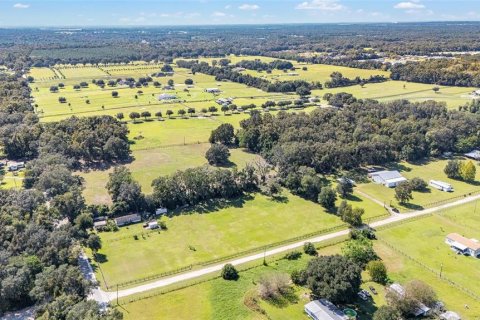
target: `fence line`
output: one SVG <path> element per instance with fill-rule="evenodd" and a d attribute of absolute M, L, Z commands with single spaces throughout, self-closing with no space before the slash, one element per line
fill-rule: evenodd
<path fill-rule="evenodd" d="M 447 282 L 451 285 L 464 292 L 471 297 L 476 300 L 480 301 L 480 296 L 469 289 L 466 288 L 450 279 L 446 277 L 440 272 L 434 269 L 413 257 L 404 252 L 388 242 L 382 239 L 378 240 L 388 247 L 400 254 L 419 265 L 420 266 L 424 269 L 434 274 L 442 280 L 446 281 Z"/>
<path fill-rule="evenodd" d="M 186 283 L 179 286 L 172 287 L 167 287 L 166 289 L 135 297 L 130 298 L 125 301 L 121 301 L 121 305 L 132 303 L 137 301 L 149 299 L 158 296 L 190 287 L 200 284 L 209 282 L 222 277 L 218 275 L 213 275 L 208 278 Z M 244 267 L 237 267 L 238 272 L 243 272 L 264 266 L 263 261 L 250 266 Z M 318 249 L 324 248 L 337 245 L 346 241 L 346 239 L 342 239 L 330 243 L 326 243 L 316 247 Z M 285 258 L 283 255 L 281 257 L 274 259 L 270 260 L 270 262 L 276 262 Z"/>
<path fill-rule="evenodd" d="M 286 244 L 293 243 L 297 241 L 303 240 L 324 234 L 334 231 L 340 230 L 348 226 L 345 224 L 341 224 L 339 225 L 300 236 L 276 242 L 262 246 L 246 250 L 230 255 L 192 264 L 178 269 L 165 272 L 148 276 L 143 278 L 140 278 L 110 285 L 110 287 L 118 286 L 119 287 L 124 287 L 157 279 L 173 275 L 192 270 L 195 267 L 203 267 L 218 263 L 225 262 L 239 257 L 248 255 L 248 254 L 261 252 L 271 248 L 277 247 Z"/>
<path fill-rule="evenodd" d="M 456 200 L 477 194 L 479 194 L 480 193 L 480 189 L 479 189 L 471 192 L 460 195 L 446 199 L 434 202 L 429 203 L 421 206 L 425 208 L 426 208 L 434 206 L 438 206 L 438 205 L 451 202 L 455 200 Z"/>

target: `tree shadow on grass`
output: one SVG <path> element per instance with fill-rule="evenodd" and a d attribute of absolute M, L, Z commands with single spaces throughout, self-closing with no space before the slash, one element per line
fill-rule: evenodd
<path fill-rule="evenodd" d="M 231 208 L 242 208 L 246 202 L 255 199 L 251 194 L 247 194 L 240 197 L 235 198 L 231 199 L 215 199 L 211 200 L 198 204 L 194 206 L 183 209 L 179 209 L 171 211 L 168 215 L 170 217 L 177 216 L 185 214 L 192 214 L 196 213 L 201 214 L 206 214 L 218 211 L 222 209 Z"/>
<path fill-rule="evenodd" d="M 227 160 L 227 162 L 216 165 L 216 167 L 225 168 L 232 168 L 238 166 L 235 163 L 229 160 Z"/>
<path fill-rule="evenodd" d="M 289 201 L 288 197 L 287 197 L 283 195 L 276 195 L 271 197 L 271 200 L 278 203 L 288 203 Z"/>
<path fill-rule="evenodd" d="M 287 291 L 280 296 L 264 300 L 268 303 L 276 307 L 277 308 L 285 308 L 292 304 L 296 304 L 299 302 L 299 298 L 295 292 L 293 288 L 289 288 Z"/>
<path fill-rule="evenodd" d="M 421 205 L 410 203 L 404 203 L 399 205 L 401 205 L 401 207 L 411 210 L 415 210 L 415 211 L 419 210 L 423 210 L 424 209 Z"/>
<path fill-rule="evenodd" d="M 348 194 L 346 198 L 344 199 L 346 200 L 354 202 L 363 202 L 363 200 L 359 197 L 353 194 Z"/>

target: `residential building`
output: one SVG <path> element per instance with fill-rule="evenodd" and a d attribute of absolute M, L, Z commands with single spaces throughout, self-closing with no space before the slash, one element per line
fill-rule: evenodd
<path fill-rule="evenodd" d="M 427 316 L 430 312 L 431 309 L 420 302 L 418 302 L 418 303 L 410 312 L 410 314 L 415 316 L 416 317 L 420 317 Z M 405 289 L 401 285 L 397 283 L 394 283 L 388 287 L 388 290 L 395 293 L 400 297 L 403 298 L 405 295 Z"/>
<path fill-rule="evenodd" d="M 400 183 L 408 180 L 402 176 L 398 171 L 394 170 L 395 171 L 382 171 L 374 172 L 369 174 L 372 180 L 376 183 L 381 184 L 387 187 L 391 188 L 395 187 Z"/>
<path fill-rule="evenodd" d="M 141 221 L 141 216 L 138 214 L 132 214 L 128 215 L 122 216 L 114 219 L 117 226 L 121 226 L 129 224 L 136 223 Z"/>
<path fill-rule="evenodd" d="M 464 254 L 473 256 L 474 257 L 480 257 L 480 242 L 475 239 L 469 239 L 464 237 L 457 233 L 451 233 L 446 236 L 445 242 L 452 248 Z"/>
<path fill-rule="evenodd" d="M 155 214 L 155 215 L 159 216 L 158 215 L 166 214 L 168 212 L 167 208 L 157 208 Z"/>
<path fill-rule="evenodd" d="M 453 187 L 449 184 L 448 183 L 436 180 L 430 180 L 429 184 L 430 186 L 442 191 L 448 192 L 452 192 L 453 191 Z"/>
<path fill-rule="evenodd" d="M 172 100 L 177 99 L 177 96 L 173 94 L 163 93 L 158 96 L 158 100 Z"/>
<path fill-rule="evenodd" d="M 315 300 L 310 302 L 304 306 L 304 310 L 311 319 L 316 320 L 348 320 L 348 317 L 339 309 L 335 305 L 329 301 L 325 299 L 321 299 L 319 300 Z"/>

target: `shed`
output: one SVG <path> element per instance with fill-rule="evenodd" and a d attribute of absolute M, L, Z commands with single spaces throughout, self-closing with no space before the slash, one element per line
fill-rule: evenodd
<path fill-rule="evenodd" d="M 205 92 L 210 93 L 219 93 L 221 92 L 220 89 L 216 88 L 207 88 L 206 87 Z"/>
<path fill-rule="evenodd" d="M 159 227 L 158 222 L 156 221 L 151 221 L 153 222 L 149 222 L 148 225 L 148 229 L 158 229 Z"/>
<path fill-rule="evenodd" d="M 94 228 L 97 229 L 102 228 L 107 226 L 107 221 L 105 220 L 101 220 L 103 221 L 98 221 L 94 222 Z"/>

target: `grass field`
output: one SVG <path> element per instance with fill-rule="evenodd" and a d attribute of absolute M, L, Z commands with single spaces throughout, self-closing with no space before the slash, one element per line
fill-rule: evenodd
<path fill-rule="evenodd" d="M 0 189 L 21 189 L 23 184 L 24 175 L 24 171 L 23 170 L 16 172 L 16 176 L 13 172 L 6 172 L 4 175 L 3 179 L 0 184 Z"/>
<path fill-rule="evenodd" d="M 114 233 L 100 233 L 104 247 L 99 253 L 106 256 L 106 262 L 100 264 L 109 285 L 173 270 L 193 264 L 227 256 L 273 243 L 333 227 L 343 224 L 337 216 L 327 213 L 320 205 L 303 199 L 284 191 L 285 198 L 279 202 L 259 194 L 255 194 L 234 200 L 225 204 L 216 202 L 196 207 L 190 211 L 183 212 L 170 218 L 164 218 L 168 227 L 168 231 L 151 233 L 134 241 L 133 235 L 144 232 L 141 224 L 125 227 Z M 366 218 L 385 214 L 380 206 L 366 199 L 356 197 L 350 202 L 356 206 L 364 207 L 366 211 Z"/>
<path fill-rule="evenodd" d="M 153 180 L 163 175 L 171 174 L 178 170 L 182 170 L 208 164 L 204 156 L 210 145 L 209 143 L 202 143 L 183 146 L 175 146 L 163 148 L 156 148 L 144 150 L 138 150 L 133 152 L 134 161 L 126 165 L 131 171 L 135 179 L 139 182 L 142 187 L 142 191 L 148 194 L 152 191 L 151 184 Z M 87 172 L 82 172 L 78 174 L 85 179 L 85 189 L 83 193 L 88 203 L 103 204 L 110 204 L 110 198 L 105 187 L 108 180 L 108 174 L 114 170 L 111 168 L 107 170 L 95 170 Z M 231 149 L 231 155 L 230 160 L 232 164 L 240 168 L 244 167 L 246 163 L 253 161 L 259 156 L 246 152 L 241 149 Z"/>
<path fill-rule="evenodd" d="M 266 316 L 253 311 L 246 306 L 245 299 L 256 292 L 256 283 L 261 275 L 276 272 L 290 273 L 292 270 L 304 268 L 309 259 L 304 254 L 301 259 L 296 261 L 281 260 L 274 262 L 269 262 L 268 266 L 260 266 L 241 272 L 239 280 L 233 282 L 216 279 L 198 284 L 182 289 L 136 301 L 127 303 L 131 297 L 120 300 L 121 307 L 126 319 L 181 319 L 185 318 L 204 319 L 247 319 L 258 320 L 262 319 L 283 320 L 305 320 L 310 319 L 303 313 L 303 305 L 309 301 L 304 294 L 309 292 L 302 288 L 295 287 L 296 300 L 274 304 L 260 300 L 259 306 L 266 312 Z M 480 315 L 480 306 L 477 301 L 461 290 L 453 287 L 447 282 L 385 244 L 382 239 L 391 232 L 409 234 L 408 237 L 402 236 L 402 241 L 408 238 L 408 244 L 401 242 L 413 248 L 420 247 L 423 252 L 421 257 L 426 255 L 429 259 L 437 257 L 431 257 L 427 250 L 436 251 L 437 244 L 424 240 L 429 237 L 429 233 L 421 230 L 425 222 L 434 217 L 418 220 L 389 229 L 383 230 L 378 233 L 381 240 L 375 242 L 374 248 L 387 266 L 391 282 L 405 283 L 413 279 L 420 279 L 433 287 L 437 294 L 439 299 L 445 303 L 447 309 L 457 312 L 465 319 L 478 319 Z M 359 300 L 356 305 L 360 320 L 371 319 L 371 315 L 377 308 L 386 303 L 384 298 L 385 288 L 370 281 L 368 274 L 364 272 L 362 288 L 374 286 L 379 294 L 373 296 L 373 300 L 366 303 Z M 320 255 L 326 255 L 340 253 L 341 245 L 335 245 L 318 250 Z M 478 285 L 478 264 L 477 269 L 469 276 L 471 288 Z M 440 241 L 439 246 L 445 246 L 441 237 L 434 241 Z M 464 259 L 472 259 L 471 263 L 480 262 L 467 257 L 457 257 Z M 414 226 L 416 233 L 410 233 L 406 230 L 413 231 L 410 226 Z M 460 212 L 468 211 L 467 207 L 461 207 Z M 456 269 L 463 270 L 463 266 L 456 265 Z M 464 308 L 465 304 L 469 306 L 468 310 Z M 192 307 L 184 308 L 185 304 Z M 432 228 L 438 228 L 437 224 Z"/>
<path fill-rule="evenodd" d="M 480 191 L 480 170 L 477 169 L 476 182 L 469 183 L 448 178 L 443 170 L 447 163 L 447 160 L 433 160 L 417 163 L 412 163 L 402 162 L 397 165 L 393 165 L 388 169 L 398 170 L 405 178 L 410 179 L 415 177 L 419 177 L 423 179 L 428 183 L 430 179 L 443 181 L 451 184 L 454 189 L 454 192 L 444 192 L 428 186 L 428 192 L 413 192 L 413 200 L 408 204 L 401 206 L 395 198 L 395 193 L 394 188 L 388 188 L 378 184 L 373 183 L 359 184 L 357 189 L 387 204 L 398 208 L 402 211 L 406 211 L 434 205 L 437 202 L 444 201 L 470 193 Z"/>

